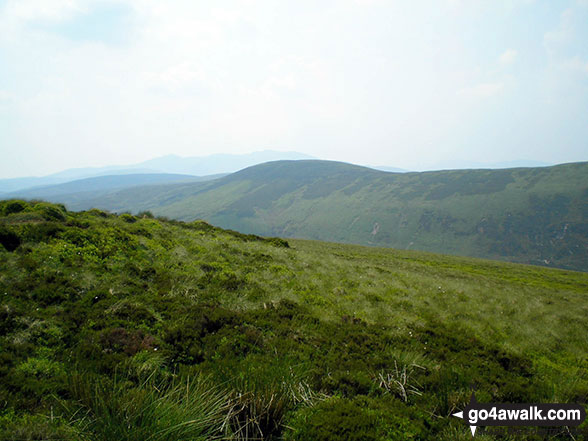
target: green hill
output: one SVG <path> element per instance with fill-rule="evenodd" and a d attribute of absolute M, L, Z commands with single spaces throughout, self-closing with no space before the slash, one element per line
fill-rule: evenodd
<path fill-rule="evenodd" d="M 187 183 L 202 182 L 215 179 L 225 175 L 203 176 L 195 176 L 179 174 L 153 173 L 133 173 L 135 174 L 112 175 L 100 176 L 75 180 L 53 185 L 38 186 L 4 194 L 5 199 L 12 198 L 37 199 L 62 203 L 74 206 L 79 203 L 83 204 L 86 200 L 104 196 L 112 192 L 135 187 L 140 187 L 148 185 L 158 185 L 174 183 Z"/>
<path fill-rule="evenodd" d="M 247 440 L 471 440 L 471 434 L 462 421 L 449 415 L 467 404 L 473 383 L 480 402 L 588 402 L 588 302 L 588 274 L 577 272 L 417 252 L 309 241 L 266 238 L 219 229 L 201 221 L 185 222 L 157 220 L 148 214 L 115 216 L 98 210 L 76 213 L 52 204 L 2 201 L 0 207 L 0 440 Z M 476 436 L 482 440 L 509 439 L 481 428 Z M 531 430 L 515 436 L 517 440 L 541 439 Z M 584 422 L 574 439 L 586 439 L 588 432 Z"/>
<path fill-rule="evenodd" d="M 216 225 L 248 233 L 423 250 L 442 253 L 486 258 L 588 271 L 588 163 L 575 163 L 549 167 L 494 170 L 461 170 L 415 173 L 389 173 L 343 163 L 324 161 L 278 161 L 255 166 L 208 183 L 156 186 L 115 192 L 103 197 L 92 198 L 70 207 L 76 209 L 97 207 L 120 212 L 150 210 L 157 214 L 183 220 L 204 219 Z"/>

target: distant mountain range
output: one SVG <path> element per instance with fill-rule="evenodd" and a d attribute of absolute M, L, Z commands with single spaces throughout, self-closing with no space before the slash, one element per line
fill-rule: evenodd
<path fill-rule="evenodd" d="M 157 185 L 175 183 L 188 183 L 201 182 L 218 178 L 224 176 L 223 174 L 200 177 L 188 175 L 160 173 L 148 174 L 138 173 L 134 174 L 101 176 L 76 180 L 64 183 L 30 188 L 13 192 L 2 194 L 3 198 L 41 199 L 49 201 L 57 201 L 72 206 L 80 203 L 85 204 L 87 200 L 106 195 L 114 191 L 149 185 Z"/>
<path fill-rule="evenodd" d="M 183 157 L 175 155 L 168 155 L 133 164 L 98 167 L 77 168 L 69 169 L 43 177 L 23 177 L 7 179 L 0 179 L 0 195 L 38 187 L 51 186 L 91 177 L 136 174 L 150 175 L 159 173 L 168 174 L 179 174 L 203 177 L 213 175 L 228 174 L 255 165 L 267 162 L 281 160 L 293 160 L 316 159 L 308 155 L 294 151 L 284 152 L 267 150 L 244 154 L 218 154 L 196 157 Z M 436 170 L 452 169 L 465 169 L 474 168 L 495 169 L 519 167 L 537 167 L 551 165 L 543 162 L 523 160 L 495 163 L 487 163 L 460 161 L 455 160 L 437 164 Z M 409 170 L 385 165 L 367 166 L 376 170 L 392 172 L 408 172 Z"/>
<path fill-rule="evenodd" d="M 95 207 L 119 212 L 151 210 L 154 214 L 184 220 L 203 219 L 224 228 L 263 235 L 304 238 L 411 249 L 486 258 L 588 271 L 588 163 L 574 163 L 548 167 L 495 170 L 462 170 L 427 172 L 391 173 L 339 162 L 311 160 L 268 162 L 220 178 L 204 182 L 186 180 L 115 189 L 90 190 L 83 195 L 63 192 L 64 187 L 54 188 L 52 195 L 44 193 L 49 201 L 64 202 L 73 211 Z"/>
<path fill-rule="evenodd" d="M 496 169 L 528 167 L 542 167 L 556 165 L 552 163 L 548 163 L 540 161 L 526 160 L 517 160 L 497 162 L 484 162 L 460 160 L 451 159 L 451 160 L 442 161 L 437 163 L 434 168 L 440 170 L 471 169 Z"/>
<path fill-rule="evenodd" d="M 145 161 L 140 163 L 127 165 L 68 169 L 58 173 L 42 177 L 27 177 L 7 179 L 0 179 L 0 194 L 19 191 L 36 187 L 55 185 L 91 177 L 134 174 L 154 174 L 158 173 L 171 174 L 179 174 L 197 176 L 205 176 L 231 173 L 250 166 L 270 161 L 283 160 L 314 159 L 310 156 L 296 152 L 282 152 L 267 150 L 245 154 L 220 154 L 198 157 L 183 157 L 175 155 L 169 155 Z"/>

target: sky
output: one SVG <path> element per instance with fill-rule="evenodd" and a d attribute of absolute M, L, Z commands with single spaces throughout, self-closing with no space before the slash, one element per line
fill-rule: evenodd
<path fill-rule="evenodd" d="M 523 160 L 557 163 L 588 160 L 588 0 L 309 0 L 226 0 L 218 1 L 182 0 L 0 0 L 0 178 L 51 174 L 67 168 L 134 163 L 164 155 L 204 156 L 216 153 L 245 153 L 262 150 L 296 151 L 324 159 L 418 170 L 441 168 L 469 162 L 486 163 Z"/>

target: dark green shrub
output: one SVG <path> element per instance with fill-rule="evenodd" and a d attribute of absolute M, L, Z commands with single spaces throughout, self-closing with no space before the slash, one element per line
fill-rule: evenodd
<path fill-rule="evenodd" d="M 24 211 L 28 207 L 27 203 L 21 200 L 10 200 L 5 202 L 2 208 L 2 215 L 7 216 L 11 214 L 18 213 Z"/>
<path fill-rule="evenodd" d="M 21 391 L 26 392 L 32 397 L 39 399 L 44 398 L 47 394 L 61 392 L 65 390 L 66 376 L 66 372 L 63 364 L 45 357 L 30 357 L 14 368 L 9 379 L 13 387 L 18 387 Z"/>
<path fill-rule="evenodd" d="M 0 244 L 8 251 L 13 251 L 20 246 L 21 240 L 17 234 L 0 224 Z"/>
<path fill-rule="evenodd" d="M 290 248 L 288 241 L 284 239 L 278 238 L 269 238 L 267 239 L 268 243 L 269 243 L 277 247 Z"/>
<path fill-rule="evenodd" d="M 366 397 L 357 397 L 352 399 L 340 398 L 333 398 L 323 401 L 312 407 L 302 409 L 291 415 L 291 419 L 285 422 L 285 426 L 290 428 L 283 438 L 288 441 L 395 441 L 436 439 L 431 436 L 431 429 L 426 427 L 425 421 L 426 415 L 421 414 L 417 409 L 407 406 L 394 399 L 377 401 Z"/>
<path fill-rule="evenodd" d="M 0 336 L 4 335 L 8 332 L 14 331 L 16 324 L 16 319 L 15 321 L 17 315 L 12 307 L 8 305 L 4 304 L 5 305 L 0 305 Z"/>
<path fill-rule="evenodd" d="M 359 405 L 358 401 L 346 399 L 331 399 L 320 403 L 314 407 L 300 412 L 297 419 L 289 424 L 294 427 L 294 432 L 285 439 L 295 441 L 380 441 L 380 426 L 376 415 Z"/>
<path fill-rule="evenodd" d="M 148 238 L 152 238 L 153 234 L 151 230 L 141 222 L 138 222 L 131 226 L 130 225 L 129 231 L 131 234 L 138 235 Z"/>
<path fill-rule="evenodd" d="M 0 414 L 0 441 L 13 441 L 17 440 L 30 441 L 36 440 L 51 441 L 80 441 L 80 435 L 77 430 L 69 425 L 66 420 L 57 415 L 31 414 L 26 414 L 18 415 L 12 410 Z"/>
<path fill-rule="evenodd" d="M 41 214 L 37 212 L 31 211 L 30 212 L 28 207 L 26 210 L 18 213 L 12 214 L 0 220 L 2 223 L 15 226 L 22 224 L 31 223 L 41 222 L 46 221 Z"/>
<path fill-rule="evenodd" d="M 64 301 L 68 298 L 67 294 L 60 290 L 56 290 L 51 286 L 39 286 L 33 293 L 32 297 L 44 306 L 53 305 L 58 304 Z"/>
<path fill-rule="evenodd" d="M 19 234 L 24 242 L 31 242 L 35 243 L 42 242 L 46 242 L 51 239 L 56 237 L 66 229 L 62 224 L 55 222 L 43 222 L 39 223 L 28 223 L 18 226 Z"/>
<path fill-rule="evenodd" d="M 216 338 L 208 343 L 213 347 L 206 347 L 203 338 L 208 335 L 213 336 L 217 335 L 221 329 L 226 328 L 238 333 L 239 318 L 237 313 L 220 307 L 204 306 L 196 306 L 183 311 L 185 320 L 171 324 L 165 329 L 163 338 L 171 355 L 172 361 L 176 363 L 192 364 L 202 362 L 207 354 L 212 357 L 217 345 Z"/>
<path fill-rule="evenodd" d="M 212 265 L 205 263 L 201 264 L 200 263 L 200 268 L 206 273 L 216 272 L 222 269 L 217 265 L 214 264 Z"/>
<path fill-rule="evenodd" d="M 99 209 L 93 208 L 85 212 L 93 216 L 95 216 L 105 218 L 109 217 L 111 215 L 107 212 Z"/>
<path fill-rule="evenodd" d="M 124 213 L 120 215 L 120 218 L 124 221 L 128 223 L 133 223 L 137 221 L 137 219 L 136 217 L 132 215 L 127 213 Z"/>
<path fill-rule="evenodd" d="M 33 210 L 40 213 L 45 220 L 52 221 L 64 221 L 66 218 L 66 211 L 63 206 L 59 206 L 51 204 L 45 203 L 39 203 L 33 206 Z"/>
<path fill-rule="evenodd" d="M 146 350 L 153 349 L 155 345 L 155 341 L 154 337 L 150 335 L 146 335 L 141 331 L 129 331 L 124 328 L 115 328 L 106 330 L 101 335 L 100 342 L 105 352 L 110 353 L 112 352 L 119 353 L 123 352 L 128 355 L 133 355 L 142 350 Z"/>
<path fill-rule="evenodd" d="M 95 235 L 90 231 L 78 228 L 69 228 L 61 234 L 60 233 L 60 238 L 78 247 L 82 247 L 93 241 Z"/>
<path fill-rule="evenodd" d="M 38 301 L 41 305 L 46 306 L 58 304 L 66 300 L 75 298 L 77 293 L 76 287 L 74 285 L 68 277 L 59 271 L 55 271 L 46 273 L 36 286 L 33 289 L 31 295 L 34 300 Z M 22 260 L 26 261 L 28 256 L 23 256 Z"/>
<path fill-rule="evenodd" d="M 193 230 L 208 232 L 213 231 L 217 228 L 202 220 L 196 220 L 194 221 L 186 224 L 186 226 Z"/>
<path fill-rule="evenodd" d="M 226 271 L 222 271 L 217 279 L 217 283 L 218 283 L 220 287 L 228 291 L 235 291 L 239 289 L 246 284 L 245 280 L 238 277 L 235 273 Z"/>
<path fill-rule="evenodd" d="M 109 319 L 112 317 L 116 318 L 120 323 L 135 324 L 143 324 L 150 327 L 154 325 L 157 320 L 151 311 L 147 307 L 141 303 L 123 300 L 114 304 L 108 309 Z"/>
<path fill-rule="evenodd" d="M 88 229 L 91 225 L 90 221 L 88 219 L 78 218 L 72 218 L 70 219 L 69 219 L 66 225 L 69 227 L 74 227 L 82 229 Z"/>
<path fill-rule="evenodd" d="M 367 373 L 360 371 L 337 371 L 326 377 L 321 385 L 325 388 L 325 392 L 330 394 L 335 393 L 339 393 L 346 397 L 352 397 L 356 395 L 367 395 L 373 386 L 373 380 Z"/>

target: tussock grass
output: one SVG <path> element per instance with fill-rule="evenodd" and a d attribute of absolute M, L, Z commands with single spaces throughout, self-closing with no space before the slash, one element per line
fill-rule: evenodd
<path fill-rule="evenodd" d="M 136 386 L 120 376 L 112 379 L 76 374 L 70 377 L 70 389 L 74 399 L 74 403 L 64 402 L 65 411 L 77 429 L 81 440 L 96 441 L 118 440 L 125 441 L 148 441 L 203 440 L 226 439 L 229 432 L 228 424 L 233 412 L 228 394 L 219 389 L 203 378 L 191 378 L 169 382 L 156 382 L 151 376 Z"/>
<path fill-rule="evenodd" d="M 467 403 L 474 383 L 480 402 L 588 402 L 588 321 L 588 274 L 414 252 L 296 240 L 284 243 L 224 231 L 204 223 L 183 224 L 142 217 L 129 222 L 105 212 L 72 213 L 42 205 L 43 212 L 53 219 L 35 223 L 12 222 L 11 217 L 27 215 L 27 203 L 19 204 L 1 223 L 21 241 L 14 250 L 0 250 L 0 440 L 18 432 L 25 439 L 54 439 L 65 432 L 73 439 L 239 439 L 294 440 L 347 439 L 367 440 L 464 439 L 468 428 L 448 417 Z M 65 410 L 59 413 L 51 396 L 57 397 Z M 481 439 L 494 439 L 480 432 Z"/>

